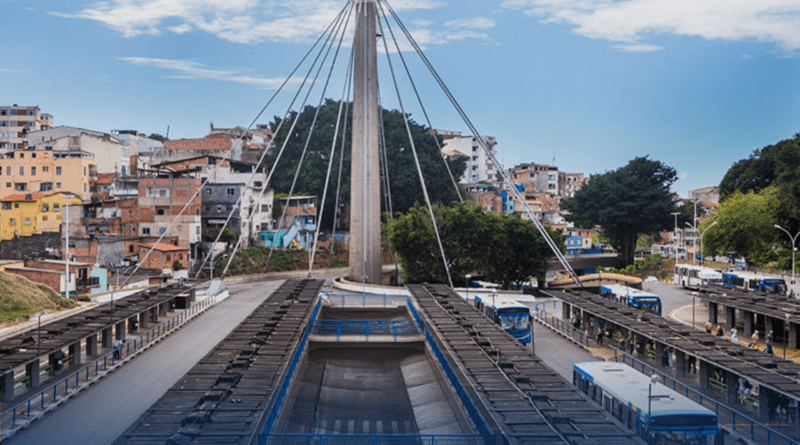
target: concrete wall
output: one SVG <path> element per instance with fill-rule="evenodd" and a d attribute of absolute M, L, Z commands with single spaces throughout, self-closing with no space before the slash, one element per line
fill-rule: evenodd
<path fill-rule="evenodd" d="M 22 237 L 15 239 L 0 241 L 0 258 L 7 259 L 21 259 L 26 257 L 30 257 L 32 253 L 37 252 L 43 257 L 48 257 L 47 250 L 49 248 L 59 251 L 63 246 L 60 233 L 45 233 L 33 235 L 28 237 Z"/>

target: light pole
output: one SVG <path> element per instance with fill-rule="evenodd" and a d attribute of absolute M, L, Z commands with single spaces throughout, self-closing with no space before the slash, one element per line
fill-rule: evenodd
<path fill-rule="evenodd" d="M 468 304 L 469 302 L 469 291 L 471 279 L 472 275 L 468 274 L 465 276 L 466 280 L 466 300 Z"/>
<path fill-rule="evenodd" d="M 717 224 L 717 221 L 713 221 L 711 225 L 710 225 L 705 229 L 701 232 L 700 241 L 701 261 L 701 266 L 704 265 L 704 258 L 703 241 L 703 237 L 706 231 L 712 227 Z"/>
<path fill-rule="evenodd" d="M 675 238 L 674 240 L 675 256 L 675 267 L 677 267 L 678 261 L 678 223 L 677 218 L 679 214 L 680 216 L 680 212 L 672 212 L 671 215 L 674 216 L 675 226 L 674 234 Z"/>
<path fill-rule="evenodd" d="M 784 232 L 788 235 L 792 242 L 792 273 L 791 284 L 792 288 L 791 293 L 793 297 L 795 294 L 795 253 L 797 249 L 795 244 L 797 239 L 800 234 L 799 232 L 793 236 L 791 234 L 789 231 L 776 224 L 773 226 Z"/>
<path fill-rule="evenodd" d="M 693 265 L 695 265 L 695 261 L 697 246 L 697 236 L 696 227 L 693 226 L 687 222 L 685 224 L 690 228 L 693 230 L 692 247 L 693 245 L 692 264 Z"/>
<path fill-rule="evenodd" d="M 693 291 L 692 294 L 693 301 L 692 310 L 692 325 L 693 329 L 696 327 L 695 322 L 695 316 L 696 296 L 699 294 L 695 291 Z"/>
<path fill-rule="evenodd" d="M 787 330 L 789 322 L 790 314 L 785 314 L 784 323 L 784 333 L 783 337 L 784 347 L 784 352 L 783 357 L 785 361 L 786 358 L 786 351 L 788 347 L 787 336 Z"/>

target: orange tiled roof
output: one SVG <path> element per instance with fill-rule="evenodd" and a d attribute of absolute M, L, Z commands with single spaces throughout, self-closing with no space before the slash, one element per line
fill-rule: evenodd
<path fill-rule="evenodd" d="M 31 193 L 29 194 L 18 194 L 10 195 L 4 198 L 0 199 L 0 201 L 7 202 L 32 202 L 49 195 L 46 193 Z"/>
<path fill-rule="evenodd" d="M 148 249 L 153 248 L 155 250 L 168 252 L 171 251 L 188 251 L 188 249 L 186 248 L 165 243 L 158 243 L 154 245 L 153 243 L 142 243 L 139 245 Z"/>

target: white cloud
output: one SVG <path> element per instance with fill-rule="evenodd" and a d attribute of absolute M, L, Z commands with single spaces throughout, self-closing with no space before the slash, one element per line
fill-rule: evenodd
<path fill-rule="evenodd" d="M 478 29 L 489 29 L 493 28 L 495 24 L 494 20 L 486 18 L 480 17 L 474 18 L 462 18 L 450 21 L 445 23 L 444 26 L 448 28 L 455 29 L 462 29 L 466 28 L 475 30 Z"/>
<path fill-rule="evenodd" d="M 625 44 L 621 45 L 615 45 L 613 48 L 628 52 L 650 52 L 657 51 L 663 49 L 663 47 L 653 45 L 643 44 Z"/>
<path fill-rule="evenodd" d="M 239 43 L 258 43 L 267 41 L 302 42 L 315 39 L 328 27 L 347 3 L 342 0 L 126 0 L 103 0 L 72 14 L 53 13 L 58 16 L 93 20 L 101 23 L 129 38 L 141 35 L 158 35 L 165 31 L 182 34 L 197 30 L 207 32 L 229 41 Z M 394 0 L 391 4 L 395 11 L 427 10 L 441 7 L 445 5 L 441 0 Z M 435 29 L 431 23 L 425 23 L 423 27 Z"/>
<path fill-rule="evenodd" d="M 223 81 L 247 84 L 251 85 L 264 89 L 276 89 L 283 83 L 285 79 L 279 78 L 267 78 L 252 76 L 237 69 L 210 69 L 199 63 L 190 61 L 136 57 L 125 57 L 118 59 L 139 66 L 145 66 L 159 68 L 176 72 L 168 78 L 192 80 L 206 80 Z"/>
<path fill-rule="evenodd" d="M 800 50 L 800 2 L 793 0 L 624 0 L 504 0 L 502 6 L 542 18 L 544 23 L 566 23 L 574 26 L 574 32 L 591 38 L 636 44 L 649 36 L 660 33 L 687 36 L 695 36 L 707 39 L 739 40 L 748 39 L 772 43 L 789 52 Z M 622 45 L 618 49 L 629 50 L 630 46 Z"/>

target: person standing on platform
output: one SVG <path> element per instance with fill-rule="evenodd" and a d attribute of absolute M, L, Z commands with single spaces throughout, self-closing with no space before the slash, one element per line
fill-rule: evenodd
<path fill-rule="evenodd" d="M 710 334 L 712 330 L 713 327 L 710 319 L 708 319 L 706 324 L 705 327 L 706 332 Z"/>
<path fill-rule="evenodd" d="M 750 347 L 757 347 L 759 339 L 759 331 L 757 330 L 755 330 L 751 337 L 751 342 L 747 345 Z"/>
<path fill-rule="evenodd" d="M 738 333 L 737 328 L 734 326 L 731 330 L 730 334 L 731 338 L 731 340 L 733 343 L 737 343 L 738 341 L 737 335 Z"/>

